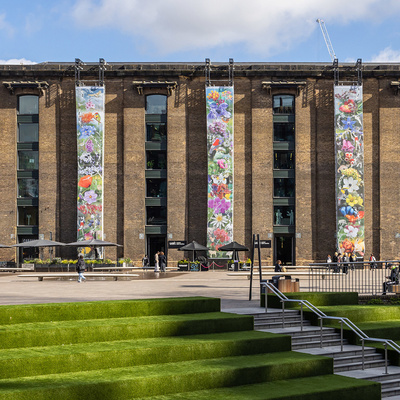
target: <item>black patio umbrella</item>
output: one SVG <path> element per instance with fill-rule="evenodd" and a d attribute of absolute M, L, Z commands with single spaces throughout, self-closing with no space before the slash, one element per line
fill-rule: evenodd
<path fill-rule="evenodd" d="M 69 243 L 66 244 L 66 246 L 83 247 L 97 247 L 114 246 L 121 247 L 123 246 L 112 242 L 109 242 L 97 239 L 92 239 L 90 240 L 86 240 Z"/>
<path fill-rule="evenodd" d="M 208 249 L 207 247 L 202 245 L 195 241 L 192 241 L 192 242 L 178 249 L 180 251 L 192 251 L 193 253 L 193 262 L 195 259 L 195 252 L 198 251 L 207 251 Z"/>
<path fill-rule="evenodd" d="M 38 239 L 39 240 L 34 240 L 20 243 L 10 246 L 13 247 L 22 247 L 26 248 L 41 247 L 50 247 L 61 246 L 65 246 L 65 243 L 53 241 L 52 240 Z"/>
<path fill-rule="evenodd" d="M 219 251 L 233 251 L 233 260 L 237 260 L 238 259 L 237 254 L 237 252 L 242 251 L 249 251 L 249 249 L 245 246 L 240 244 L 235 241 L 231 242 L 226 245 L 219 247 Z"/>

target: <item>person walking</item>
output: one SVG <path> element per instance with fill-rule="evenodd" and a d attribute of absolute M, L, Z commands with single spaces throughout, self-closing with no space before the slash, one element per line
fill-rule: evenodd
<path fill-rule="evenodd" d="M 86 281 L 86 279 L 83 274 L 86 270 L 86 265 L 82 254 L 80 254 L 76 265 L 76 270 L 78 273 L 78 282 L 79 284 L 82 280 L 85 281 Z"/>
<path fill-rule="evenodd" d="M 166 272 L 166 255 L 165 257 L 164 252 L 161 251 L 159 255 L 159 260 L 160 268 L 161 272 Z"/>
<path fill-rule="evenodd" d="M 348 268 L 349 258 L 348 253 L 345 252 L 343 256 L 342 263 L 342 271 L 344 274 L 348 274 Z"/>
<path fill-rule="evenodd" d="M 371 270 L 375 270 L 377 268 L 376 259 L 374 255 L 372 254 L 371 253 L 370 260 L 370 268 Z"/>
<path fill-rule="evenodd" d="M 351 253 L 349 258 L 350 264 L 350 269 L 354 271 L 355 270 L 355 266 L 354 262 L 358 261 L 357 260 L 356 256 L 353 251 L 353 253 Z"/>
<path fill-rule="evenodd" d="M 147 254 L 142 258 L 142 265 L 143 269 L 147 268 L 149 265 L 149 258 Z"/>
<path fill-rule="evenodd" d="M 161 252 L 157 251 L 154 257 L 155 261 L 155 267 L 154 272 L 159 272 L 159 253 Z"/>
<path fill-rule="evenodd" d="M 333 267 L 333 271 L 336 273 L 340 272 L 339 271 L 339 257 L 338 252 L 335 252 L 333 258 L 332 257 Z"/>

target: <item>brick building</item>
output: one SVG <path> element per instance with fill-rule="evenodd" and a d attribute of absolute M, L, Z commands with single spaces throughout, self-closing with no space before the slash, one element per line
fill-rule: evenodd
<path fill-rule="evenodd" d="M 251 246 L 253 232 L 272 241 L 271 249 L 262 249 L 262 258 L 271 264 L 277 257 L 299 265 L 314 260 L 322 260 L 336 249 L 336 212 L 333 65 L 317 63 L 290 64 L 244 63 L 234 65 L 234 185 L 235 189 L 233 229 L 235 241 Z M 205 65 L 201 63 L 150 64 L 109 63 L 105 72 L 104 201 L 104 232 L 106 240 L 123 244 L 122 248 L 107 249 L 107 258 L 128 257 L 139 261 L 145 253 L 153 254 L 156 249 L 165 249 L 169 260 L 179 260 L 183 254 L 166 246 L 170 240 L 196 240 L 205 245 L 207 237 L 207 138 L 205 84 Z M 9 245 L 42 236 L 63 242 L 74 242 L 77 237 L 77 150 L 75 92 L 75 63 L 44 63 L 35 65 L 0 65 L 0 130 L 2 134 L 0 165 L 0 216 L 0 243 Z M 400 69 L 399 65 L 363 64 L 365 254 L 373 253 L 380 259 L 399 259 L 400 213 L 395 206 L 400 201 L 398 152 L 400 125 Z M 211 65 L 211 84 L 228 80 L 229 66 L 224 64 Z M 83 65 L 80 78 L 83 82 L 98 80 L 98 64 Z M 340 80 L 352 81 L 357 79 L 354 64 L 340 64 Z M 14 249 L 1 249 L 1 259 L 8 260 L 20 256 Z M 57 249 L 57 255 L 75 257 L 75 249 Z"/>

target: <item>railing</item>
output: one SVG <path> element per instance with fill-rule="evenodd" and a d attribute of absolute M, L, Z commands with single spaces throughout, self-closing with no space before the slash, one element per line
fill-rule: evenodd
<path fill-rule="evenodd" d="M 387 276 L 390 275 L 390 269 L 391 265 L 399 266 L 399 260 L 392 260 L 390 261 L 360 262 L 336 263 L 314 263 L 310 264 L 308 287 L 308 291 L 325 292 L 357 292 L 361 294 L 378 295 L 386 292 L 387 285 L 383 284 L 388 282 Z"/>
<path fill-rule="evenodd" d="M 317 316 L 320 322 L 320 347 L 323 348 L 323 320 L 327 319 L 339 321 L 341 326 L 340 330 L 341 342 L 341 352 L 343 352 L 343 323 L 356 334 L 361 341 L 362 345 L 362 368 L 364 371 L 364 349 L 366 340 L 367 341 L 384 343 L 385 355 L 385 374 L 388 374 L 388 365 L 387 350 L 388 346 L 400 354 L 400 346 L 392 340 L 377 338 L 371 338 L 346 317 L 340 317 L 328 316 L 307 300 L 294 299 L 290 299 L 276 288 L 274 284 L 269 282 L 263 282 L 261 285 L 265 287 L 265 310 L 268 311 L 268 302 L 267 289 L 268 289 L 277 296 L 282 304 L 282 328 L 285 328 L 285 302 L 295 302 L 300 304 L 301 322 L 301 331 L 303 331 L 303 307 L 305 306 Z"/>

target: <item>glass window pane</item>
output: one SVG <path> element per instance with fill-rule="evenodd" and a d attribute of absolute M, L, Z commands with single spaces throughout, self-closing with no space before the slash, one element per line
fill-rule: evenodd
<path fill-rule="evenodd" d="M 18 141 L 21 142 L 38 142 L 38 124 L 36 123 L 19 123 L 18 126 Z"/>
<path fill-rule="evenodd" d="M 146 97 L 146 114 L 166 114 L 167 112 L 167 96 L 163 95 L 150 95 Z"/>
<path fill-rule="evenodd" d="M 38 96 L 27 95 L 25 96 L 20 96 L 19 99 L 19 106 L 18 111 L 19 109 L 19 114 L 38 114 L 39 112 L 39 105 Z"/>
<path fill-rule="evenodd" d="M 274 206 L 274 225 L 285 225 L 289 226 L 294 225 L 295 217 L 294 210 L 294 206 Z"/>
<path fill-rule="evenodd" d="M 18 207 L 18 225 L 38 225 L 38 209 L 37 207 L 27 206 L 25 207 L 22 206 Z"/>
<path fill-rule="evenodd" d="M 146 182 L 147 189 L 146 190 L 146 197 L 166 197 L 167 185 L 167 181 L 164 179 L 147 179 Z"/>
<path fill-rule="evenodd" d="M 166 152 L 164 151 L 147 151 L 146 155 L 147 157 L 146 169 L 165 169 L 166 167 Z"/>
<path fill-rule="evenodd" d="M 275 95 L 273 99 L 273 110 L 274 114 L 294 114 L 294 96 L 290 95 Z"/>
<path fill-rule="evenodd" d="M 146 207 L 147 220 L 146 224 L 149 225 L 166 225 L 167 223 L 167 212 L 166 207 Z"/>
<path fill-rule="evenodd" d="M 18 197 L 31 198 L 37 198 L 38 196 L 38 179 L 26 178 L 28 179 L 18 179 Z"/>
<path fill-rule="evenodd" d="M 147 136 L 146 140 L 149 141 L 165 141 L 166 139 L 166 125 L 163 123 L 147 123 L 146 126 L 147 132 Z"/>
<path fill-rule="evenodd" d="M 293 178 L 274 178 L 274 197 L 294 197 L 295 189 L 295 179 Z"/>
<path fill-rule="evenodd" d="M 38 151 L 18 151 L 18 169 L 23 170 L 37 170 L 38 168 Z"/>
<path fill-rule="evenodd" d="M 274 123 L 273 128 L 274 126 L 274 141 L 294 141 L 294 130 L 295 128 L 293 123 Z"/>
<path fill-rule="evenodd" d="M 294 152 L 290 151 L 289 152 L 285 151 L 275 151 L 274 154 L 274 169 L 294 169 Z"/>

